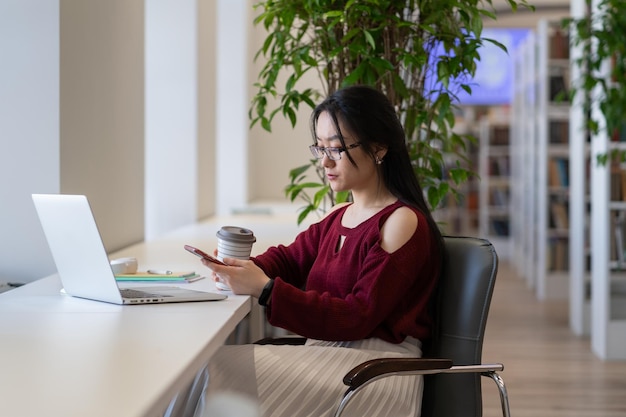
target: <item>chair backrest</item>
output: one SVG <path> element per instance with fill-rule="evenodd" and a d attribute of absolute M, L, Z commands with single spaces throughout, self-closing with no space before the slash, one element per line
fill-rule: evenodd
<path fill-rule="evenodd" d="M 425 348 L 424 356 L 436 358 L 445 358 L 452 359 L 454 365 L 473 365 L 481 363 L 484 333 L 498 267 L 498 257 L 492 244 L 487 240 L 469 237 L 455 237 L 445 236 L 445 249 L 441 274 L 435 299 L 435 328 L 433 338 Z M 480 375 L 472 373 L 427 375 L 425 379 L 422 412 L 423 417 L 443 416 L 448 417 L 477 417 L 482 416 L 482 399 Z"/>

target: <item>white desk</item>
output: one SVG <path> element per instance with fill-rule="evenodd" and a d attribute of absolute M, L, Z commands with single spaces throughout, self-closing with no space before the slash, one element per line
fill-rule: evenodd
<path fill-rule="evenodd" d="M 251 309 L 251 297 L 230 295 L 227 300 L 211 302 L 126 306 L 120 306 L 75 298 L 60 294 L 61 284 L 56 274 L 0 295 L 0 417 L 41 417 L 160 416 L 174 395 L 188 384 L 199 370 Z M 203 271 L 197 258 L 181 248 L 186 243 L 211 250 L 215 246 L 213 225 L 201 225 L 180 230 L 163 239 L 129 247 L 111 257 L 134 256 L 138 258 L 140 269 L 155 268 Z M 204 279 L 191 284 L 182 284 L 188 288 L 217 291 L 212 280 Z"/>

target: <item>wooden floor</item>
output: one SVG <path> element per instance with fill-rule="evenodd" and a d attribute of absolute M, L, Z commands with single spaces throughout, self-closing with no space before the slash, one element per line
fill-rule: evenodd
<path fill-rule="evenodd" d="M 626 361 L 616 362 L 603 362 L 592 353 L 589 338 L 575 336 L 568 328 L 568 306 L 566 302 L 548 301 L 540 302 L 527 287 L 525 281 L 517 276 L 507 263 L 501 261 L 487 326 L 483 354 L 483 363 L 503 362 L 505 369 L 501 374 L 508 388 L 512 417 L 622 417 L 626 416 Z M 501 416 L 500 402 L 497 389 L 491 380 L 483 378 L 484 417 Z"/>

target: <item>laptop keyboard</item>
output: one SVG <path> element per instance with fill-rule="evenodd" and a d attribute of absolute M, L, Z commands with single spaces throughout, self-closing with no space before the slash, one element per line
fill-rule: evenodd
<path fill-rule="evenodd" d="M 121 295 L 125 298 L 145 298 L 159 297 L 163 296 L 159 294 L 154 294 L 144 291 L 125 288 L 127 289 L 120 289 L 120 291 Z"/>

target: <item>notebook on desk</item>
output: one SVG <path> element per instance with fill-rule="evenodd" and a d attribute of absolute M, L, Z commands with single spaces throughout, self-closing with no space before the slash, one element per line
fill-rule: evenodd
<path fill-rule="evenodd" d="M 198 291 L 169 286 L 127 288 L 119 289 L 91 209 L 85 195 L 32 194 L 33 200 L 64 289 L 65 293 L 77 297 L 117 304 L 144 304 L 201 301 L 214 301 L 226 299 L 226 294 Z"/>

